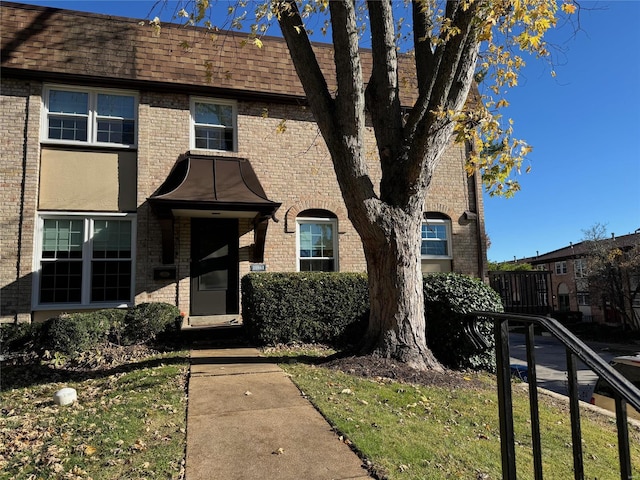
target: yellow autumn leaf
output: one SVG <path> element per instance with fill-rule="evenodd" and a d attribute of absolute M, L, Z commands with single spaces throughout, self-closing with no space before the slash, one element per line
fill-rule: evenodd
<path fill-rule="evenodd" d="M 90 456 L 96 453 L 97 451 L 97 449 L 93 446 L 89 445 L 85 447 L 84 453 L 85 455 Z"/>
<path fill-rule="evenodd" d="M 255 38 L 253 42 L 256 47 L 261 48 L 263 47 L 263 43 L 259 38 Z"/>
<path fill-rule="evenodd" d="M 576 6 L 572 3 L 564 3 L 561 7 L 562 11 L 567 14 L 571 14 L 575 13 L 576 9 Z"/>

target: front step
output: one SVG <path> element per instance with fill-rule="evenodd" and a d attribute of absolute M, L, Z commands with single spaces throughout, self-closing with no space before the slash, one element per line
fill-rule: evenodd
<path fill-rule="evenodd" d="M 188 317 L 187 325 L 191 327 L 209 327 L 232 326 L 242 326 L 242 317 L 238 314 L 230 315 L 226 314 L 224 315 L 213 315 L 191 316 Z"/>
<path fill-rule="evenodd" d="M 240 324 L 235 324 L 221 323 L 210 325 L 189 325 L 187 320 L 185 319 L 180 330 L 180 336 L 182 340 L 194 345 L 206 345 L 227 344 L 229 343 L 243 345 L 247 343 L 244 327 Z"/>

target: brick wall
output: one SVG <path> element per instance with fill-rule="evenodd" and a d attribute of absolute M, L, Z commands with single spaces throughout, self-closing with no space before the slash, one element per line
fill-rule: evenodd
<path fill-rule="evenodd" d="M 33 249 L 39 168 L 39 130 L 41 99 L 41 84 L 37 82 L 32 83 L 8 79 L 2 79 L 2 96 L 0 100 L 0 129 L 2 133 L 0 175 L 0 197 L 2 201 L 0 243 L 0 322 L 23 321 L 30 321 Z M 25 142 L 25 138 L 32 140 Z"/>
<path fill-rule="evenodd" d="M 307 209 L 323 209 L 332 212 L 338 219 L 339 266 L 341 271 L 365 271 L 366 265 L 359 238 L 348 219 L 327 149 L 309 111 L 301 106 L 250 102 L 238 102 L 238 152 L 225 154 L 249 159 L 269 199 L 283 204 L 276 214 L 277 222 L 269 221 L 265 247 L 265 261 L 268 271 L 296 271 L 296 215 Z M 158 220 L 147 201 L 163 183 L 178 160 L 190 150 L 190 131 L 189 95 L 141 91 L 139 97 L 139 121 L 137 163 L 137 239 L 135 302 L 160 301 L 177 304 L 182 311 L 189 312 L 190 219 L 181 217 L 174 222 L 176 281 L 158 281 L 153 279 L 154 268 L 162 266 L 161 232 Z M 1 126 L 6 133 L 2 145 L 2 158 L 13 160 L 2 164 L 2 184 L 3 218 L 1 271 L 2 275 L 2 319 L 28 318 L 31 310 L 31 280 L 40 156 L 39 132 L 42 84 L 3 79 Z M 479 188 L 464 172 L 465 153 L 462 146 L 452 146 L 444 153 L 433 179 L 424 210 L 445 213 L 452 220 L 453 271 L 479 276 L 478 255 L 484 256 L 483 244 L 478 245 L 477 220 L 467 221 L 462 215 L 468 210 L 478 213 L 478 222 L 482 219 L 482 200 Z M 253 236 L 250 220 L 240 219 L 240 276 L 249 273 Z M 376 160 L 374 133 L 368 129 L 369 150 L 367 157 Z M 379 165 L 373 160 L 370 165 L 374 185 L 378 184 L 380 176 Z M 24 211 L 21 218 L 20 204 L 24 200 Z M 23 148 L 24 132 L 29 140 Z"/>

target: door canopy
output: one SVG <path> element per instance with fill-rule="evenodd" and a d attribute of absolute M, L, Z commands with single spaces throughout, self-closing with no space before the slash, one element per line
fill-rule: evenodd
<path fill-rule="evenodd" d="M 161 220 L 163 239 L 163 263 L 173 263 L 173 223 L 172 218 L 177 216 L 215 218 L 253 218 L 254 230 L 254 261 L 262 261 L 268 220 L 273 217 L 281 204 L 268 199 L 249 161 L 242 158 L 220 157 L 189 155 L 178 162 L 158 191 L 148 199 L 154 210 Z"/>

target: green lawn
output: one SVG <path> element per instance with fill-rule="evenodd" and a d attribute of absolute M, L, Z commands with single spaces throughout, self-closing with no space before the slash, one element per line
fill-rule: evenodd
<path fill-rule="evenodd" d="M 132 361 L 119 367 L 85 372 L 67 372 L 44 365 L 28 368 L 12 367 L 3 369 L 0 398 L 0 479 L 183 479 L 186 432 L 186 387 L 188 368 L 187 352 L 180 351 Z M 270 354 L 304 359 L 282 365 L 299 387 L 343 436 L 372 466 L 382 479 L 501 479 L 501 472 L 495 377 L 487 374 L 468 374 L 469 386 L 452 389 L 405 384 L 382 378 L 366 379 L 313 365 L 314 358 L 331 353 L 321 349 L 293 350 L 277 349 Z M 569 415 L 566 404 L 542 395 L 541 411 L 544 471 L 545 479 L 572 479 L 572 454 Z M 586 479 L 619 479 L 615 425 L 613 419 L 585 411 L 582 417 Z M 533 479 L 527 393 L 516 385 L 514 391 L 518 470 L 520 479 Z M 66 385 L 77 389 L 79 402 L 71 406 L 58 408 L 52 401 L 53 393 Z M 634 427 L 630 431 L 635 479 L 640 477 L 640 431 Z"/>
<path fill-rule="evenodd" d="M 0 479 L 141 479 L 148 478 L 179 479 L 184 477 L 184 459 L 186 440 L 186 385 L 188 369 L 187 352 L 181 351 L 143 359 L 112 369 L 83 372 L 67 372 L 52 368 L 48 376 L 44 366 L 21 367 L 6 367 L 2 373 L 2 391 L 0 395 Z M 77 389 L 78 402 L 70 406 L 60 407 L 53 402 L 53 393 L 66 386 Z"/>
<path fill-rule="evenodd" d="M 448 389 L 398 383 L 385 379 L 365 379 L 308 364 L 292 362 L 282 365 L 301 389 L 329 421 L 362 456 L 370 461 L 379 474 L 389 479 L 501 479 L 501 470 L 497 396 L 495 392 L 495 377 L 487 374 L 469 374 L 469 388 Z M 564 403 L 547 396 L 541 396 L 541 423 L 545 479 L 573 479 L 570 424 L 568 407 Z M 586 410 L 582 416 L 583 449 L 585 461 L 585 479 L 620 479 L 619 472 L 615 421 Z M 528 396 L 525 389 L 514 386 L 514 397 L 518 479 L 533 479 Z M 640 431 L 633 427 L 630 432 L 633 458 L 634 478 L 640 478 Z"/>

